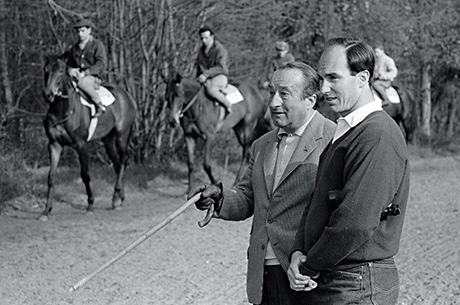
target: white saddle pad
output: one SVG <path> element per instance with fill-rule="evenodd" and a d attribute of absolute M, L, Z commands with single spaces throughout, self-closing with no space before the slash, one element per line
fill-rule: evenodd
<path fill-rule="evenodd" d="M 228 84 L 226 88 L 221 90 L 226 96 L 227 100 L 232 104 L 236 104 L 244 100 L 244 98 L 240 92 L 238 88 L 230 84 Z"/>
<path fill-rule="evenodd" d="M 100 95 L 102 105 L 106 107 L 112 105 L 115 100 L 115 98 L 111 92 L 106 88 L 102 86 L 100 86 L 98 90 L 95 91 Z M 81 104 L 91 108 L 91 112 L 93 116 L 95 112 L 95 106 L 91 103 L 89 102 L 81 96 Z"/>
<path fill-rule="evenodd" d="M 400 103 L 400 99 L 399 95 L 395 89 L 392 86 L 388 88 L 387 87 L 386 92 L 387 94 L 390 102 L 395 104 Z M 374 100 L 379 101 L 381 104 L 382 100 L 378 93 L 377 94 L 373 88 L 373 90 Z"/>

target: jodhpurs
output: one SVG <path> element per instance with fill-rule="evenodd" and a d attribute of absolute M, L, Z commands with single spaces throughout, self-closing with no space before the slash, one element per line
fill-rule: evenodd
<path fill-rule="evenodd" d="M 220 90 L 225 88 L 228 84 L 228 80 L 227 76 L 223 74 L 219 74 L 211 78 L 208 78 L 204 84 L 208 95 L 221 103 L 224 107 L 228 108 L 232 105 L 230 103 L 225 96 Z"/>
<path fill-rule="evenodd" d="M 387 94 L 386 93 L 386 89 L 390 87 L 391 85 L 391 81 L 387 80 L 375 80 L 373 84 L 374 89 L 375 89 L 382 98 L 384 100 L 388 101 L 389 99 Z"/>
<path fill-rule="evenodd" d="M 96 87 L 96 79 L 95 77 L 91 75 L 87 75 L 78 81 L 77 86 L 87 94 L 90 96 L 91 100 L 94 104 L 100 104 L 100 98 L 98 94 L 95 89 Z"/>

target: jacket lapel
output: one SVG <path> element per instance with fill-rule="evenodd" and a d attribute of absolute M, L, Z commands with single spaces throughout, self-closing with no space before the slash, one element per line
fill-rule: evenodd
<path fill-rule="evenodd" d="M 266 185 L 268 194 L 271 194 L 273 189 L 274 171 L 277 155 L 277 151 L 278 139 L 277 134 L 278 128 L 268 137 L 265 146 L 261 148 L 264 152 L 263 167 Z"/>
<path fill-rule="evenodd" d="M 300 139 L 298 144 L 285 170 L 282 175 L 278 184 L 279 185 L 303 162 L 307 159 L 309 155 L 313 152 L 316 147 L 316 140 L 321 137 L 321 130 L 320 132 L 321 122 L 319 113 L 316 113 L 312 120 L 306 128 Z"/>

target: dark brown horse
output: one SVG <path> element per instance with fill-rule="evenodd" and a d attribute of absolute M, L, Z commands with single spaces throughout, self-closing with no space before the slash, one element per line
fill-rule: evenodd
<path fill-rule="evenodd" d="M 53 206 L 52 199 L 56 176 L 56 172 L 63 146 L 70 146 L 77 151 L 80 163 L 80 174 L 86 189 L 88 202 L 87 211 L 93 211 L 94 198 L 90 183 L 87 145 L 89 138 L 89 129 L 90 123 L 96 127 L 90 141 L 102 139 L 117 176 L 112 202 L 112 207 L 120 210 L 124 197 L 123 177 L 127 159 L 127 150 L 132 126 L 136 116 L 136 103 L 129 93 L 113 84 L 102 84 L 115 96 L 115 101 L 110 105 L 102 116 L 91 121 L 91 111 L 89 107 L 82 105 L 80 93 L 76 90 L 66 70 L 66 59 L 64 55 L 59 57 L 53 56 L 47 58 L 44 68 L 44 79 L 45 83 L 44 92 L 45 99 L 49 104 L 49 110 L 43 123 L 49 140 L 50 166 L 48 178 L 48 189 L 46 205 L 44 210 L 40 216 L 40 220 L 47 220 Z"/>
<path fill-rule="evenodd" d="M 237 87 L 245 100 L 232 106 L 232 113 L 224 119 L 223 107 L 219 106 L 216 102 L 209 99 L 201 85 L 195 79 L 183 78 L 178 74 L 168 83 L 167 92 L 167 99 L 169 103 L 171 122 L 176 125 L 180 124 L 184 132 L 188 156 L 188 183 L 189 190 L 196 181 L 195 147 L 197 138 L 202 137 L 205 143 L 204 150 L 204 169 L 212 184 L 217 182 L 212 172 L 210 164 L 210 155 L 212 146 L 217 133 L 222 130 L 228 130 L 233 129 L 242 148 L 242 157 L 236 180 L 240 177 L 249 158 L 250 148 L 253 141 L 269 130 L 266 125 L 263 116 L 268 106 L 263 96 L 256 86 L 246 82 L 241 84 Z"/>
<path fill-rule="evenodd" d="M 393 85 L 393 87 L 396 91 L 399 96 L 400 102 L 398 103 L 389 103 L 383 106 L 383 108 L 396 122 L 402 129 L 407 143 L 411 143 L 414 138 L 414 134 L 416 127 L 416 116 L 414 112 L 415 108 L 415 100 L 413 94 L 408 90 L 402 86 Z M 381 98 L 376 95 L 377 100 Z"/>

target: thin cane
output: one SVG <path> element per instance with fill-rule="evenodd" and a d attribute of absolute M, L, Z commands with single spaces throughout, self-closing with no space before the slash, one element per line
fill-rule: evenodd
<path fill-rule="evenodd" d="M 184 204 L 166 218 L 159 224 L 153 228 L 148 231 L 142 236 L 111 259 L 101 266 L 96 270 L 81 280 L 70 288 L 68 292 L 73 292 L 82 286 L 88 281 L 101 272 L 113 264 L 128 253 L 133 249 L 142 243 L 155 233 L 172 221 L 185 211 L 189 207 L 200 199 L 202 193 L 198 193 L 190 199 Z M 208 214 L 206 216 L 203 220 L 199 222 L 199 226 L 203 227 L 211 221 L 213 212 L 214 211 L 208 210 Z"/>

